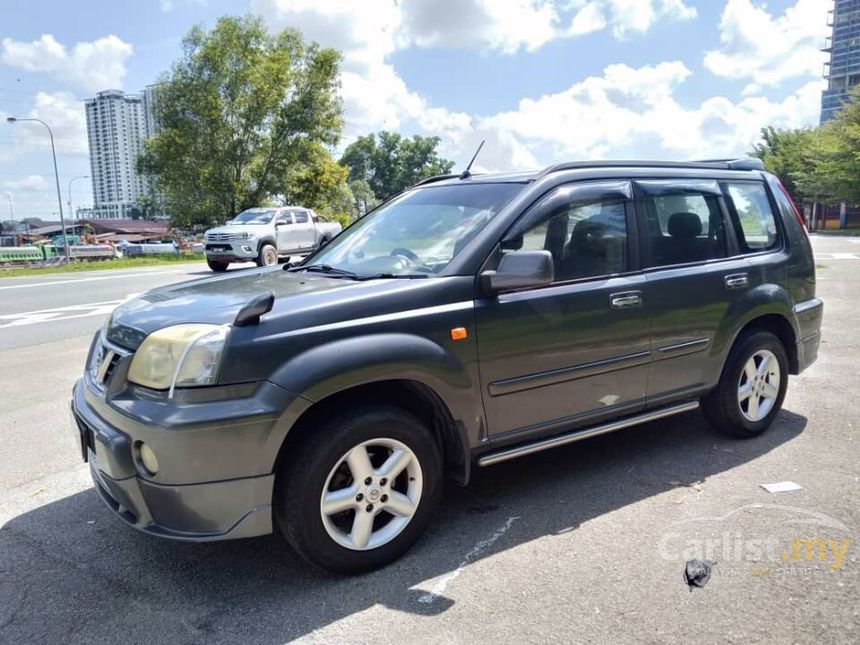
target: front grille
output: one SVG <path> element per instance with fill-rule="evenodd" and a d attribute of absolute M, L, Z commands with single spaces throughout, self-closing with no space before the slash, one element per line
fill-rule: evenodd
<path fill-rule="evenodd" d="M 89 367 L 90 375 L 93 381 L 97 387 L 103 388 L 108 382 L 118 363 L 127 353 L 114 345 L 108 343 L 101 339 L 93 352 Z"/>
<path fill-rule="evenodd" d="M 240 239 L 239 238 L 238 234 L 222 233 L 207 233 L 204 239 L 208 242 L 225 242 L 232 241 Z"/>

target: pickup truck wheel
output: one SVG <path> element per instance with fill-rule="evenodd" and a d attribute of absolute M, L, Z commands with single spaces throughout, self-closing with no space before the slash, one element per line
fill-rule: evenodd
<path fill-rule="evenodd" d="M 272 244 L 264 243 L 259 249 L 257 261 L 258 266 L 262 267 L 275 265 L 278 261 L 278 253 L 276 248 Z"/>
<path fill-rule="evenodd" d="M 397 559 L 416 542 L 432 518 L 441 497 L 442 465 L 440 450 L 432 434 L 417 418 L 397 408 L 375 406 L 354 411 L 347 415 L 332 417 L 314 429 L 293 455 L 284 460 L 278 474 L 275 495 L 275 516 L 278 527 L 292 547 L 307 560 L 322 568 L 341 573 L 354 573 L 379 568 Z"/>
<path fill-rule="evenodd" d="M 207 264 L 209 268 L 213 271 L 218 272 L 223 272 L 227 271 L 228 267 L 228 263 L 207 259 Z"/>
<path fill-rule="evenodd" d="M 327 245 L 330 241 L 330 238 L 327 236 L 323 236 L 319 241 L 317 246 L 317 250 L 321 249 Z"/>
<path fill-rule="evenodd" d="M 781 341 L 774 334 L 764 331 L 757 331 L 741 336 L 736 342 L 729 355 L 717 387 L 702 399 L 702 405 L 706 416 L 713 427 L 722 433 L 736 438 L 750 438 L 760 435 L 771 425 L 781 408 L 786 393 L 788 378 L 788 359 Z"/>

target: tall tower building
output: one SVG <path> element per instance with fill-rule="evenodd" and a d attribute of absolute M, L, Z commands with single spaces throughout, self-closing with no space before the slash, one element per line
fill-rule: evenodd
<path fill-rule="evenodd" d="M 145 183 L 136 170 L 136 159 L 141 154 L 147 134 L 147 119 L 142 95 L 126 94 L 118 90 L 108 90 L 98 93 L 96 97 L 85 102 L 94 202 L 93 215 L 100 218 L 129 218 L 135 213 L 139 199 L 145 194 Z"/>
<path fill-rule="evenodd" d="M 824 76 L 829 83 L 822 96 L 821 123 L 825 123 L 836 115 L 849 97 L 850 90 L 860 82 L 860 0 L 835 0 L 835 7 L 828 14 L 828 25 L 833 27 L 832 36 L 827 38 L 824 49 L 830 56 L 829 62 L 825 63 Z"/>

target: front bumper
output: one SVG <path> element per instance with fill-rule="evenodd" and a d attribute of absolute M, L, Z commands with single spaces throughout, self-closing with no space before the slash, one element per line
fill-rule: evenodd
<path fill-rule="evenodd" d="M 233 241 L 221 243 L 212 243 L 206 242 L 204 250 L 205 256 L 210 259 L 224 261 L 230 261 L 234 260 L 245 261 L 252 260 L 257 257 L 257 243 L 253 240 L 245 241 Z"/>
<path fill-rule="evenodd" d="M 273 463 L 277 450 L 270 452 L 283 439 L 276 413 L 258 414 L 267 406 L 276 408 L 292 395 L 270 384 L 263 384 L 251 399 L 258 416 L 201 427 L 200 423 L 178 426 L 167 417 L 160 426 L 152 416 L 144 421 L 120 413 L 82 378 L 74 387 L 71 409 L 85 458 L 89 461 L 91 476 L 101 497 L 118 516 L 132 526 L 149 534 L 189 541 L 223 540 L 269 534 L 272 530 Z M 164 465 L 156 476 L 149 476 L 136 460 L 135 451 L 141 440 L 151 445 Z M 250 405 L 236 401 L 235 408 Z M 234 449 L 238 443 L 243 443 L 242 450 Z M 237 477 L 237 471 L 249 476 Z"/>

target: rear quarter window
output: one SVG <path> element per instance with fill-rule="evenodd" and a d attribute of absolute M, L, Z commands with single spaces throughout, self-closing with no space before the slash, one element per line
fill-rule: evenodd
<path fill-rule="evenodd" d="M 779 245 L 779 230 L 776 223 L 775 215 L 764 184 L 758 183 L 725 183 L 726 200 L 737 232 L 739 248 L 743 253 L 753 253 L 773 249 Z"/>

